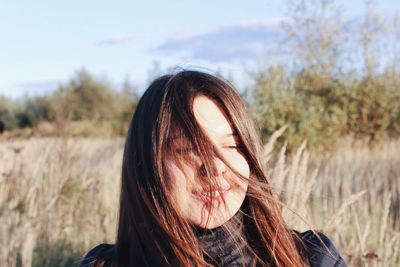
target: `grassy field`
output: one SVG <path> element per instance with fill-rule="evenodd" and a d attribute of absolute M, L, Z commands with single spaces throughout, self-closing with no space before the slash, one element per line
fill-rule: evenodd
<path fill-rule="evenodd" d="M 119 193 L 119 183 L 123 144 L 123 140 L 76 139 L 49 139 L 9 140 L 0 142 L 0 266 L 75 266 L 86 251 L 99 242 L 113 242 L 116 229 L 116 221 Z M 293 155 L 286 155 L 285 148 L 275 148 L 272 157 L 273 138 L 265 148 L 265 159 L 270 168 L 272 182 L 284 205 L 284 214 L 291 226 L 299 230 L 320 229 L 332 239 L 350 266 L 400 266 L 400 140 L 393 140 L 371 147 L 361 142 L 342 141 L 334 152 L 316 155 L 307 151 L 305 143 Z"/>

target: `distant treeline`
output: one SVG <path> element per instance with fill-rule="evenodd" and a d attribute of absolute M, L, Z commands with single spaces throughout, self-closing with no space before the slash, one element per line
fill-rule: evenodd
<path fill-rule="evenodd" d="M 333 0 L 316 1 L 306 0 L 294 5 L 288 5 L 288 14 L 282 25 L 286 42 L 282 45 L 285 55 L 290 54 L 290 62 L 270 61 L 275 62 L 257 70 L 250 77 L 254 84 L 242 92 L 260 130 L 262 139 L 266 140 L 273 132 L 282 127 L 288 126 L 281 140 L 287 141 L 288 150 L 299 145 L 304 140 L 308 140 L 309 147 L 329 148 L 341 137 L 351 135 L 357 138 L 365 138 L 373 142 L 400 135 L 400 16 L 391 20 L 383 18 L 372 1 L 366 1 L 365 17 L 361 20 L 354 22 L 342 19 L 340 9 Z M 81 70 L 66 84 L 60 86 L 56 91 L 45 96 L 14 101 L 0 97 L 0 131 L 5 136 L 15 135 L 22 136 L 52 136 L 56 135 L 108 137 L 125 135 L 131 115 L 136 106 L 139 97 L 134 88 L 128 81 L 124 83 L 122 90 L 114 90 L 110 84 L 95 77 L 85 70 Z M 155 70 L 152 76 L 158 76 L 163 71 Z"/>
<path fill-rule="evenodd" d="M 366 137 L 372 141 L 400 135 L 400 101 L 399 74 L 387 71 L 375 76 L 360 77 L 356 76 L 337 77 L 323 76 L 308 70 L 290 74 L 283 67 L 275 66 L 259 72 L 255 78 L 255 85 L 243 94 L 261 132 L 261 136 L 265 140 L 276 130 L 287 125 L 283 139 L 288 141 L 290 149 L 306 139 L 311 147 L 322 145 L 327 147 L 340 137 L 352 134 L 356 137 Z M 97 79 L 85 70 L 81 70 L 66 85 L 62 85 L 54 92 L 44 96 L 12 101 L 3 97 L 0 102 L 0 131 L 4 135 L 15 135 L 23 137 L 34 136 L 63 136 L 108 137 L 125 135 L 129 121 L 138 101 L 139 96 L 133 86 L 126 82 L 121 90 L 117 91 L 104 81 Z"/>
<path fill-rule="evenodd" d="M 24 137 L 35 136 L 65 136 L 106 137 L 121 136 L 125 134 L 128 126 L 131 115 L 135 108 L 138 100 L 138 96 L 134 87 L 127 80 L 123 85 L 122 90 L 116 90 L 107 82 L 96 78 L 84 69 L 77 72 L 77 73 L 66 85 L 60 85 L 58 89 L 48 95 L 37 97 L 29 97 L 16 101 L 12 101 L 4 97 L 0 98 L 0 131 L 3 135 Z"/>
<path fill-rule="evenodd" d="M 258 74 L 254 88 L 250 90 L 251 95 L 249 105 L 261 131 L 262 138 L 266 140 L 273 132 L 287 125 L 283 140 L 288 142 L 289 149 L 296 147 L 306 139 L 310 147 L 317 147 L 328 148 L 333 146 L 339 138 L 350 135 L 357 139 L 364 138 L 372 144 L 386 139 L 400 136 L 400 73 L 393 73 L 390 68 L 376 76 L 356 76 L 346 75 L 333 77 L 321 75 L 309 70 L 304 70 L 291 75 L 279 66 L 270 68 Z"/>

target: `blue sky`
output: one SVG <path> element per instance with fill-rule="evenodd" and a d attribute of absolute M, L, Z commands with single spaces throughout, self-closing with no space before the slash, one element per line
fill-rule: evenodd
<path fill-rule="evenodd" d="M 146 84 L 149 71 L 157 60 L 163 69 L 175 66 L 187 68 L 199 67 L 232 75 L 240 86 L 245 86 L 248 81 L 247 71 L 269 60 L 275 48 L 279 46 L 282 34 L 279 28 L 280 22 L 285 16 L 287 1 L 250 0 L 246 1 L 207 0 L 199 1 L 160 0 L 134 1 L 98 1 L 86 0 L 52 1 L 46 0 L 28 1 L 2 1 L 0 8 L 0 94 L 15 98 L 24 95 L 38 95 L 52 90 L 73 76 L 76 71 L 84 67 L 96 76 L 105 76 L 118 86 L 127 76 L 141 91 Z M 337 4 L 343 8 L 345 18 L 360 17 L 364 12 L 364 1 L 358 0 L 349 1 L 339 0 Z M 385 15 L 393 15 L 400 6 L 397 0 L 376 0 Z"/>

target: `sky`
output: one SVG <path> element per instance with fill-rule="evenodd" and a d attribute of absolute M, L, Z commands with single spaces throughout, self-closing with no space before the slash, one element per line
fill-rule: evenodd
<path fill-rule="evenodd" d="M 249 72 L 273 59 L 274 52 L 281 45 L 282 35 L 280 24 L 287 14 L 288 0 L 256 0 L 242 1 L 212 0 L 192 1 L 175 0 L 163 1 L 148 0 L 144 1 L 126 0 L 105 1 L 84 0 L 52 1 L 48 0 L 26 1 L 18 0 L 10 1 L 0 0 L 0 94 L 13 98 L 41 95 L 55 89 L 60 84 L 65 83 L 79 70 L 84 68 L 97 77 L 104 77 L 117 87 L 127 78 L 142 92 L 148 81 L 149 73 L 157 62 L 163 71 L 172 68 L 192 68 L 214 72 L 219 71 L 226 75 L 231 75 L 240 87 L 244 87 L 249 81 Z M 345 18 L 361 17 L 365 9 L 365 0 L 338 0 L 336 4 L 343 9 Z M 393 16 L 400 9 L 400 0 L 376 0 L 384 15 Z"/>

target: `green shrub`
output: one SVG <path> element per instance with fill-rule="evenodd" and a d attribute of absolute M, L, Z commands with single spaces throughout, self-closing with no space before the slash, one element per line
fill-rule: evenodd
<path fill-rule="evenodd" d="M 0 133 L 4 132 L 4 131 L 13 129 L 13 128 L 17 127 L 18 123 L 15 117 L 14 110 L 14 108 L 15 104 L 9 99 L 4 97 L 0 97 Z"/>
<path fill-rule="evenodd" d="M 254 77 L 255 85 L 250 103 L 252 113 L 260 128 L 262 138 L 265 142 L 272 133 L 285 125 L 289 126 L 281 139 L 287 140 L 289 150 L 298 146 L 306 138 L 310 147 L 326 149 L 332 148 L 336 140 L 345 135 L 353 135 L 357 137 L 367 138 L 371 141 L 381 141 L 388 137 L 398 136 L 400 132 L 400 91 L 384 78 L 385 74 L 378 76 L 365 78 L 346 76 L 330 77 L 319 75 L 308 70 L 290 74 L 282 67 L 278 66 L 263 70 Z"/>

